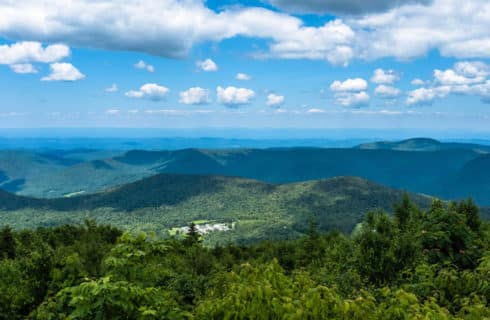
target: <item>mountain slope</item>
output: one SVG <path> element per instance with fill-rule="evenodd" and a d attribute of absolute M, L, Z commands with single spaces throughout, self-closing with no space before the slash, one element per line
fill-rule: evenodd
<path fill-rule="evenodd" d="M 92 193 L 139 180 L 159 173 L 182 174 L 219 175 L 241 177 L 277 184 L 330 178 L 340 176 L 356 176 L 395 188 L 404 189 L 414 192 L 429 194 L 448 199 L 466 197 L 471 187 L 464 186 L 479 181 L 479 174 L 466 175 L 464 169 L 483 155 L 485 146 L 479 146 L 463 144 L 448 144 L 428 139 L 413 139 L 398 143 L 410 151 L 390 150 L 394 147 L 338 149 L 306 148 L 245 149 L 215 150 L 188 149 L 172 151 L 145 151 L 133 150 L 117 156 L 95 160 L 87 156 L 87 161 L 61 165 L 59 161 L 48 160 L 38 161 L 19 161 L 18 168 L 12 171 L 13 158 L 6 164 L 0 161 L 0 187 L 21 195 L 50 198 Z M 490 205 L 490 194 L 482 191 L 471 194 L 480 205 Z M 467 176 L 466 182 L 460 183 L 462 176 Z M 62 161 L 74 161 L 73 158 L 66 159 Z M 488 171 L 484 165 L 480 170 Z M 67 157 L 56 153 L 57 157 Z M 433 146 L 441 150 L 432 150 Z M 11 175 L 15 170 L 16 176 Z M 41 157 L 36 155 L 31 158 Z"/>
<path fill-rule="evenodd" d="M 470 161 L 459 171 L 458 175 L 452 184 L 448 185 L 446 193 L 452 198 L 465 198 L 472 197 L 476 199 L 486 199 L 490 198 L 490 154 L 484 154 Z M 488 201 L 484 203 L 488 203 Z"/>
<path fill-rule="evenodd" d="M 386 150 L 409 151 L 430 151 L 451 150 L 455 149 L 464 150 L 471 150 L 476 152 L 485 153 L 490 152 L 490 146 L 468 143 L 456 143 L 446 142 L 444 143 L 434 139 L 426 138 L 414 138 L 400 141 L 383 141 L 361 144 L 354 148 L 368 150 Z"/>
<path fill-rule="evenodd" d="M 341 177 L 332 179 L 279 185 L 274 185 L 246 179 L 219 176 L 177 175 L 162 174 L 96 194 L 69 198 L 39 200 L 10 195 L 9 201 L 0 202 L 3 211 L 0 215 L 0 224 L 9 224 L 19 228 L 25 227 L 48 226 L 66 223 L 78 222 L 88 217 L 95 218 L 102 223 L 110 223 L 128 229 L 153 229 L 161 233 L 167 232 L 174 227 L 185 226 L 196 219 L 224 223 L 235 222 L 235 231 L 211 234 L 209 241 L 231 241 L 246 242 L 269 238 L 286 238 L 295 237 L 307 230 L 308 222 L 313 217 L 318 223 L 321 230 L 337 229 L 349 233 L 368 211 L 378 209 L 391 210 L 393 203 L 401 198 L 402 192 L 358 178 L 350 177 Z M 415 202 L 423 207 L 427 207 L 431 201 L 428 197 L 412 195 Z"/>

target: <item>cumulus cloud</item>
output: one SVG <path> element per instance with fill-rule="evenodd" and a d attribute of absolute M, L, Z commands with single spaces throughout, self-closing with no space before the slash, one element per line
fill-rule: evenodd
<path fill-rule="evenodd" d="M 335 92 L 343 92 L 362 91 L 367 89 L 368 85 L 367 81 L 361 78 L 357 78 L 353 79 L 348 79 L 342 82 L 337 80 L 332 83 L 330 87 L 331 90 Z"/>
<path fill-rule="evenodd" d="M 424 55 L 432 50 L 438 50 L 442 55 L 460 58 L 490 57 L 490 39 L 488 32 L 490 25 L 490 3 L 486 0 L 474 0 L 465 2 L 463 6 L 460 0 L 435 0 L 426 6 L 409 5 L 395 8 L 385 13 L 367 15 L 359 19 L 349 19 L 346 23 L 357 31 L 357 45 L 359 57 L 366 59 L 374 59 L 384 57 L 395 57 L 399 59 L 410 59 Z"/>
<path fill-rule="evenodd" d="M 118 92 L 119 89 L 118 88 L 117 84 L 113 83 L 115 84 L 113 84 L 109 87 L 104 90 L 109 93 L 113 93 Z"/>
<path fill-rule="evenodd" d="M 443 71 L 436 69 L 433 74 L 434 78 L 432 82 L 428 81 L 419 83 L 423 85 L 432 85 L 430 86 L 417 89 L 410 92 L 406 101 L 408 105 L 423 105 L 432 104 L 436 98 L 443 98 L 451 94 L 474 95 L 480 97 L 483 102 L 487 102 L 490 95 L 490 82 L 487 78 L 490 73 L 490 66 L 480 61 L 463 61 L 454 64 L 453 68 L 447 69 Z"/>
<path fill-rule="evenodd" d="M 302 26 L 302 22 L 290 16 L 283 26 L 276 25 L 272 27 L 280 28 L 278 32 L 274 36 L 275 42 L 270 45 L 269 52 L 259 56 L 264 57 L 274 57 L 286 59 L 300 59 L 325 60 L 335 65 L 341 65 L 346 66 L 354 56 L 354 52 L 352 45 L 355 38 L 355 33 L 351 28 L 340 20 L 333 20 L 320 27 L 306 27 Z M 263 33 L 264 37 L 267 34 Z"/>
<path fill-rule="evenodd" d="M 376 87 L 375 92 L 376 96 L 377 96 L 384 99 L 393 99 L 399 96 L 401 92 L 399 89 L 391 86 L 384 85 L 380 85 Z"/>
<path fill-rule="evenodd" d="M 426 84 L 427 83 L 423 80 L 416 78 L 415 80 L 414 78 L 411 82 L 412 85 L 417 86 L 422 86 Z"/>
<path fill-rule="evenodd" d="M 463 75 L 459 74 L 454 70 L 450 69 L 444 70 L 445 71 L 435 69 L 434 72 L 434 77 L 436 81 L 442 85 L 463 85 L 482 82 L 486 78 L 482 77 L 470 78 Z"/>
<path fill-rule="evenodd" d="M 269 94 L 267 97 L 267 103 L 266 101 L 267 106 L 274 107 L 278 107 L 284 104 L 285 98 L 284 96 L 273 94 Z"/>
<path fill-rule="evenodd" d="M 434 70 L 434 80 L 443 85 L 465 85 L 479 83 L 484 82 L 489 73 L 490 67 L 482 62 L 459 62 L 454 65 L 453 69 L 441 70 Z"/>
<path fill-rule="evenodd" d="M 163 0 L 159 1 L 147 0 L 107 1 L 75 0 L 64 2 L 57 0 L 30 0 L 16 1 L 0 0 L 0 37 L 14 40 L 31 39 L 47 43 L 60 42 L 81 47 L 91 47 L 113 50 L 145 52 L 154 55 L 179 58 L 187 55 L 196 43 L 217 42 L 239 36 L 267 40 L 267 50 L 255 53 L 256 57 L 269 58 L 325 60 L 335 65 L 346 65 L 353 59 L 369 60 L 387 57 L 393 57 L 403 60 L 422 56 L 433 50 L 438 50 L 442 55 L 460 58 L 490 58 L 490 3 L 486 0 L 474 0 L 465 2 L 463 7 L 460 0 L 400 0 L 396 1 L 380 0 L 373 1 L 307 0 L 303 1 L 283 0 L 269 0 L 284 8 L 294 5 L 309 8 L 314 12 L 321 12 L 321 8 L 332 8 L 334 4 L 341 7 L 332 10 L 339 18 L 318 26 L 308 26 L 298 17 L 264 8 L 240 6 L 228 6 L 218 12 L 206 7 L 206 2 L 201 0 Z M 362 15 L 354 18 L 347 15 L 356 12 Z"/>
<path fill-rule="evenodd" d="M 33 65 L 29 63 L 24 63 L 26 64 L 16 64 L 10 65 L 11 70 L 16 73 L 21 74 L 34 74 L 38 73 L 38 71 Z"/>
<path fill-rule="evenodd" d="M 342 106 L 347 107 L 359 107 L 368 105 L 370 97 L 365 90 L 367 89 L 368 85 L 367 81 L 361 78 L 357 78 L 353 79 L 348 79 L 344 81 L 340 81 L 336 80 L 330 86 L 331 91 L 335 93 L 334 95 L 336 103 Z"/>
<path fill-rule="evenodd" d="M 231 86 L 225 88 L 218 86 L 216 90 L 218 101 L 223 104 L 230 107 L 238 106 L 242 105 L 249 104 L 255 96 L 255 92 L 253 90 L 245 88 L 238 88 Z"/>
<path fill-rule="evenodd" d="M 406 101 L 408 105 L 428 105 L 432 104 L 435 98 L 439 98 L 446 97 L 451 91 L 449 87 L 437 87 L 433 88 L 419 88 L 409 92 L 408 95 L 407 101 Z"/>
<path fill-rule="evenodd" d="M 218 66 L 217 65 L 214 61 L 210 59 L 207 59 L 203 61 L 198 61 L 196 62 L 196 66 L 203 71 L 208 72 L 214 72 L 218 70 Z"/>
<path fill-rule="evenodd" d="M 145 61 L 141 60 L 134 64 L 135 69 L 136 68 L 139 69 L 143 69 L 151 73 L 153 73 L 155 70 L 154 66 L 146 63 Z"/>
<path fill-rule="evenodd" d="M 251 76 L 247 74 L 243 73 L 237 73 L 236 77 L 234 77 L 238 80 L 245 81 L 251 80 Z"/>
<path fill-rule="evenodd" d="M 38 42 L 27 41 L 25 42 L 20 42 L 9 45 L 0 45 L 0 64 L 12 65 L 36 62 L 43 63 L 51 63 L 59 61 L 69 56 L 70 56 L 70 49 L 65 45 L 59 44 L 55 44 L 44 47 Z M 0 8 L 0 17 L 3 17 Z M 0 29 L 1 31 L 2 22 L 0 22 Z"/>
<path fill-rule="evenodd" d="M 392 84 L 398 81 L 400 78 L 398 74 L 395 71 L 391 70 L 376 69 L 373 73 L 373 75 L 371 79 L 371 82 L 378 84 Z"/>
<path fill-rule="evenodd" d="M 198 87 L 192 87 L 185 91 L 179 93 L 180 97 L 179 102 L 183 104 L 192 105 L 198 105 L 210 103 L 209 90 Z"/>
<path fill-rule="evenodd" d="M 340 93 L 335 95 L 336 101 L 336 103 L 342 106 L 347 107 L 359 107 L 366 106 L 369 104 L 370 96 L 364 91 L 360 91 L 362 92 L 346 92 Z"/>
<path fill-rule="evenodd" d="M 268 0 L 272 5 L 284 10 L 295 13 L 337 14 L 341 14 L 356 15 L 375 12 L 382 12 L 400 6 L 407 4 L 412 4 L 416 3 L 421 4 L 427 4 L 431 2 L 431 0 L 373 0 L 368 1 L 350 0 L 280 0 Z"/>
<path fill-rule="evenodd" d="M 347 64 L 354 54 L 351 43 L 354 38 L 354 31 L 340 20 L 330 21 L 319 27 L 307 27 L 301 19 L 282 13 L 263 8 L 231 6 L 217 13 L 206 7 L 204 1 L 196 0 L 168 0 L 154 1 L 150 0 L 102 1 L 96 4 L 91 0 L 73 0 L 68 3 L 62 3 L 57 0 L 24 0 L 22 1 L 0 1 L 0 36 L 12 39 L 36 39 L 46 42 L 62 41 L 68 44 L 81 47 L 90 47 L 114 50 L 146 52 L 153 55 L 180 58 L 187 55 L 193 45 L 207 41 L 215 42 L 239 36 L 267 39 L 269 47 L 266 52 L 260 52 L 256 56 L 265 57 L 323 59 L 336 64 Z"/>
<path fill-rule="evenodd" d="M 169 91 L 167 87 L 159 85 L 155 83 L 148 83 L 141 86 L 139 90 L 131 90 L 126 92 L 125 94 L 127 97 L 139 99 L 143 98 L 152 100 L 156 101 L 163 100 L 166 96 Z"/>
<path fill-rule="evenodd" d="M 489 75 L 490 75 L 490 66 L 487 64 L 483 62 L 479 61 L 463 61 L 461 62 L 457 62 L 454 66 L 454 68 L 458 74 L 460 74 L 470 78 L 474 78 L 485 77 Z"/>
<path fill-rule="evenodd" d="M 80 80 L 85 78 L 85 75 L 80 72 L 76 67 L 69 63 L 54 63 L 50 65 L 51 73 L 47 76 L 40 79 L 43 81 L 75 81 Z"/>

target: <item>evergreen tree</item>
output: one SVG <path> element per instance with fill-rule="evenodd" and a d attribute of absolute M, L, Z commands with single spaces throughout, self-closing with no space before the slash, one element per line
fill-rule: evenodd
<path fill-rule="evenodd" d="M 16 245 L 12 230 L 10 227 L 6 226 L 0 231 L 0 259 L 14 259 L 16 255 Z"/>
<path fill-rule="evenodd" d="M 466 218 L 466 223 L 471 230 L 477 232 L 479 231 L 481 225 L 481 221 L 479 213 L 480 213 L 478 207 L 471 198 L 466 201 L 462 201 L 458 204 L 457 209 L 458 213 L 463 214 Z"/>
<path fill-rule="evenodd" d="M 202 242 L 202 238 L 200 234 L 197 229 L 197 226 L 193 221 L 189 226 L 188 232 L 186 236 L 185 243 L 186 245 L 190 246 L 194 245 L 199 244 Z"/>
<path fill-rule="evenodd" d="M 411 202 L 407 193 L 404 193 L 404 194 L 400 203 L 395 204 L 394 208 L 395 210 L 394 215 L 399 228 L 402 230 L 405 230 L 409 221 L 411 218 L 411 211 L 413 206 Z"/>

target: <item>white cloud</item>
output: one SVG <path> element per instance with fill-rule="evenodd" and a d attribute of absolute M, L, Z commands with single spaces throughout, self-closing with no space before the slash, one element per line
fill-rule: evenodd
<path fill-rule="evenodd" d="M 490 66 L 487 64 L 483 62 L 479 61 L 461 61 L 463 62 L 458 62 L 454 65 L 454 69 L 455 69 L 457 73 L 465 76 L 471 78 L 485 77 L 489 75 L 490 75 Z"/>
<path fill-rule="evenodd" d="M 29 41 L 30 42 L 20 42 L 9 45 L 0 45 L 0 64 L 5 64 L 9 65 L 22 64 L 34 62 L 47 63 L 51 63 L 59 61 L 66 57 L 70 56 L 70 49 L 66 45 L 56 44 L 45 47 L 43 47 L 41 43 Z M 1 12 L 1 3 L 0 6 L 0 17 L 4 18 Z M 0 29 L 1 31 L 2 22 L 0 22 Z"/>
<path fill-rule="evenodd" d="M 143 69 L 151 73 L 153 73 L 155 70 L 154 66 L 146 63 L 145 61 L 141 60 L 134 64 L 135 69 L 136 68 L 139 69 Z"/>
<path fill-rule="evenodd" d="M 54 63 L 50 65 L 51 73 L 47 76 L 40 79 L 43 81 L 75 81 L 80 80 L 85 78 L 85 75 L 80 72 L 76 67 L 69 63 Z"/>
<path fill-rule="evenodd" d="M 347 25 L 340 20 L 333 20 L 320 27 L 304 27 L 302 21 L 292 17 L 280 16 L 272 16 L 268 12 L 269 17 L 264 17 L 264 19 L 270 18 L 267 24 L 259 20 L 259 17 L 255 17 L 258 26 L 262 26 L 265 28 L 275 28 L 277 32 L 270 34 L 263 32 L 257 33 L 262 37 L 272 37 L 274 41 L 269 48 L 269 52 L 258 56 L 261 57 L 271 57 L 287 59 L 299 59 L 324 60 L 336 65 L 341 65 L 346 66 L 355 55 L 352 45 L 355 38 L 355 32 Z"/>
<path fill-rule="evenodd" d="M 95 3 L 91 0 L 72 0 L 68 2 L 61 2 L 57 0 L 24 0 L 22 1 L 0 1 L 0 36 L 11 39 L 38 39 L 46 42 L 61 41 L 77 47 L 90 47 L 113 50 L 145 52 L 154 55 L 177 58 L 185 56 L 195 44 L 208 41 L 217 42 L 238 36 L 266 39 L 269 47 L 267 51 L 259 53 L 256 56 L 295 59 L 299 58 L 328 60 L 332 63 L 343 65 L 347 64 L 354 54 L 351 43 L 354 38 L 354 31 L 340 20 L 330 21 L 319 27 L 306 27 L 301 19 L 283 13 L 256 7 L 230 6 L 218 12 L 207 8 L 204 1 L 196 0 L 167 0 L 155 1 L 151 0 L 103 1 Z"/>
<path fill-rule="evenodd" d="M 335 92 L 347 92 L 362 91 L 366 90 L 368 86 L 367 81 L 361 78 L 357 78 L 353 79 L 348 79 L 342 82 L 337 80 L 332 83 L 330 87 L 331 90 Z"/>
<path fill-rule="evenodd" d="M 119 89 L 118 88 L 117 84 L 113 83 L 115 84 L 113 84 L 109 87 L 105 89 L 106 92 L 111 93 L 118 92 Z"/>
<path fill-rule="evenodd" d="M 253 90 L 245 88 L 238 88 L 231 86 L 224 88 L 218 85 L 217 90 L 217 97 L 219 102 L 225 105 L 230 107 L 242 105 L 250 103 L 255 96 L 255 92 Z"/>
<path fill-rule="evenodd" d="M 371 82 L 378 84 L 392 84 L 398 81 L 400 78 L 398 74 L 395 71 L 391 70 L 376 69 L 373 74 L 372 79 L 371 77 Z"/>
<path fill-rule="evenodd" d="M 434 78 L 436 82 L 442 85 L 448 85 L 452 86 L 465 85 L 480 83 L 484 82 L 486 78 L 490 73 L 490 66 L 482 62 L 473 62 L 463 61 L 455 64 L 452 69 L 448 69 L 443 71 L 439 70 L 434 70 Z"/>
<path fill-rule="evenodd" d="M 386 99 L 393 99 L 399 96 L 401 92 L 399 89 L 391 86 L 383 85 L 378 85 L 375 90 L 375 94 L 380 97 Z"/>
<path fill-rule="evenodd" d="M 32 64 L 28 63 L 23 63 L 25 64 L 14 64 L 9 66 L 13 72 L 20 74 L 34 74 L 38 73 L 38 71 Z"/>
<path fill-rule="evenodd" d="M 198 105 L 210 103 L 209 90 L 198 87 L 192 87 L 185 91 L 179 93 L 180 97 L 179 102 L 183 104 L 192 105 Z"/>
<path fill-rule="evenodd" d="M 337 80 L 330 85 L 330 89 L 334 92 L 335 102 L 340 105 L 346 107 L 359 107 L 368 105 L 370 97 L 365 90 L 367 89 L 368 85 L 367 81 L 361 78 L 357 78 L 353 79 L 348 79 L 342 82 Z"/>
<path fill-rule="evenodd" d="M 246 81 L 251 80 L 251 76 L 247 74 L 243 73 L 237 73 L 236 77 L 234 77 L 238 80 Z"/>
<path fill-rule="evenodd" d="M 208 72 L 214 72 L 218 70 L 218 66 L 217 65 L 214 61 L 210 59 L 207 59 L 203 61 L 198 61 L 196 62 L 196 66 L 202 70 Z"/>
<path fill-rule="evenodd" d="M 360 91 L 362 92 L 342 92 L 338 93 L 335 95 L 336 103 L 342 106 L 347 107 L 359 107 L 366 106 L 369 104 L 370 96 L 364 91 Z"/>
<path fill-rule="evenodd" d="M 406 102 L 409 105 L 428 105 L 432 104 L 435 98 L 442 98 L 447 96 L 451 91 L 449 87 L 437 87 L 433 88 L 419 88 L 409 92 Z"/>
<path fill-rule="evenodd" d="M 432 83 L 432 86 L 419 88 L 410 92 L 406 101 L 408 105 L 418 105 L 431 104 L 437 98 L 444 98 L 451 94 L 470 95 L 479 96 L 483 102 L 487 102 L 490 95 L 490 82 L 487 78 L 490 73 L 490 67 L 485 63 L 477 61 L 467 62 L 469 61 L 462 61 L 454 64 L 453 68 L 442 71 L 437 69 L 433 73 L 434 77 L 433 81 L 417 81 L 416 83 L 423 85 L 428 85 Z"/>
<path fill-rule="evenodd" d="M 196 43 L 216 42 L 240 36 L 267 40 L 267 50 L 255 53 L 256 57 L 292 59 L 306 59 L 325 60 L 337 65 L 346 65 L 353 59 L 364 59 L 369 60 L 386 57 L 393 57 L 404 60 L 422 56 L 433 50 L 438 50 L 442 55 L 460 58 L 490 58 L 490 2 L 486 0 L 471 0 L 463 3 L 459 0 L 444 0 L 422 1 L 425 6 L 416 1 L 357 1 L 321 0 L 295 1 L 297 5 L 308 6 L 313 3 L 331 8 L 334 4 L 344 8 L 351 6 L 357 7 L 362 16 L 355 17 L 336 15 L 340 18 L 317 27 L 307 26 L 300 18 L 264 8 L 239 6 L 228 6 L 218 12 L 206 7 L 206 2 L 201 0 L 145 0 L 107 1 L 77 0 L 64 1 L 56 0 L 30 0 L 16 1 L 2 0 L 0 4 L 0 36 L 7 39 L 33 39 L 44 42 L 61 42 L 79 47 L 92 47 L 112 50 L 145 52 L 154 55 L 169 57 L 184 57 Z M 367 14 L 376 10 L 363 10 L 378 7 L 391 9 L 382 13 Z M 270 0 L 277 2 L 292 4 L 292 0 Z"/>
<path fill-rule="evenodd" d="M 167 87 L 159 85 L 155 83 L 148 83 L 141 86 L 139 90 L 131 90 L 125 93 L 126 96 L 132 98 L 144 98 L 156 101 L 164 99 L 169 91 Z"/>
<path fill-rule="evenodd" d="M 282 106 L 285 100 L 284 96 L 273 94 L 269 94 L 267 97 L 267 103 L 266 101 L 267 106 L 273 107 L 277 107 Z"/>
<path fill-rule="evenodd" d="M 375 59 L 385 57 L 395 57 L 399 59 L 411 59 L 422 56 L 433 50 L 438 50 L 442 55 L 447 56 L 461 58 L 490 57 L 490 37 L 488 33 L 490 26 L 490 2 L 486 0 L 474 0 L 463 2 L 456 0 L 433 0 L 428 6 L 412 5 L 402 6 L 381 14 L 367 15 L 359 19 L 350 19 L 345 22 L 357 32 L 356 45 L 358 57 L 366 59 Z"/>
<path fill-rule="evenodd" d="M 412 85 L 417 86 L 422 86 L 426 84 L 427 83 L 423 80 L 416 78 L 415 80 L 414 78 L 411 82 Z"/>
<path fill-rule="evenodd" d="M 459 74 L 454 70 L 450 69 L 443 71 L 435 69 L 434 72 L 434 76 L 435 80 L 442 85 L 462 85 L 476 83 L 480 83 L 484 81 L 485 77 L 470 78 L 463 75 Z"/>

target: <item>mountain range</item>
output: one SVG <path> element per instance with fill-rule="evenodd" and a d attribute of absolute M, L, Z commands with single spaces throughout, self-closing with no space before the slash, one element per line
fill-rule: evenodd
<path fill-rule="evenodd" d="M 189 149 L 165 151 L 134 150 L 121 152 L 106 150 L 90 150 L 82 149 L 67 151 L 52 150 L 32 151 L 0 151 L 0 188 L 21 195 L 44 198 L 66 197 L 97 192 L 136 181 L 160 173 L 181 174 L 218 175 L 252 179 L 273 184 L 278 184 L 331 178 L 341 176 L 355 176 L 394 188 L 450 199 L 474 198 L 479 205 L 490 205 L 490 165 L 490 146 L 465 143 L 443 143 L 426 137 L 395 142 L 380 142 L 363 144 L 350 148 L 308 148 L 228 149 Z"/>

